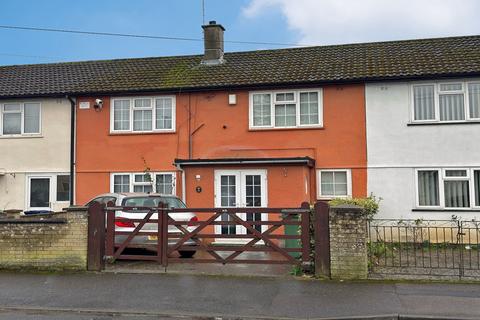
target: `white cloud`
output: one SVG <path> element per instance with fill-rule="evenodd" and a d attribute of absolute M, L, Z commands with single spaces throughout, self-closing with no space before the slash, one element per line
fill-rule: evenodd
<path fill-rule="evenodd" d="M 242 11 L 245 17 L 251 19 L 258 19 L 272 11 L 281 13 L 285 18 L 289 29 L 298 33 L 298 43 L 307 44 L 330 44 L 403 39 L 461 35 L 480 34 L 480 20 L 478 16 L 480 9 L 480 1 L 476 0 L 316 0 L 252 0 Z"/>

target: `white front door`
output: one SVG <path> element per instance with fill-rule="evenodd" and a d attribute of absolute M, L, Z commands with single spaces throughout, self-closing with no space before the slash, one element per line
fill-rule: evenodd
<path fill-rule="evenodd" d="M 52 176 L 29 176 L 27 183 L 27 206 L 26 206 L 28 210 L 50 210 L 52 202 Z"/>
<path fill-rule="evenodd" d="M 239 208 L 246 207 L 267 207 L 267 174 L 266 170 L 215 170 L 215 206 L 227 208 L 235 207 Z M 217 225 L 215 228 L 215 233 L 228 235 L 233 234 L 245 234 L 252 233 L 244 227 L 239 225 Z M 264 214 L 238 213 L 239 217 L 244 220 L 251 221 L 266 221 L 268 218 L 268 214 Z M 237 242 L 241 239 L 217 239 L 216 242 Z M 223 214 L 219 220 L 222 221 L 228 221 L 232 219 L 228 214 Z M 266 226 L 257 225 L 255 228 L 260 231 L 266 229 Z"/>

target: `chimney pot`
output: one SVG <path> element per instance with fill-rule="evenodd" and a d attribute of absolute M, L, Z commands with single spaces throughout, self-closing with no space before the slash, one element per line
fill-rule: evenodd
<path fill-rule="evenodd" d="M 201 63 L 208 65 L 215 65 L 220 64 L 224 62 L 223 55 L 224 57 L 224 34 L 225 28 L 220 24 L 215 21 L 209 21 L 209 24 L 202 26 L 204 33 L 204 56 Z"/>

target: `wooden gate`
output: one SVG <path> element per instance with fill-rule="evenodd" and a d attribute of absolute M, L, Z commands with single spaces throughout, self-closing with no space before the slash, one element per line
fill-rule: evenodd
<path fill-rule="evenodd" d="M 168 208 L 161 202 L 157 208 L 143 207 L 119 207 L 110 203 L 106 207 L 94 206 L 90 207 L 91 215 L 105 216 L 106 211 L 105 261 L 112 263 L 118 259 L 129 260 L 153 260 L 166 267 L 170 263 L 214 263 L 229 264 L 233 263 L 310 265 L 311 260 L 310 239 L 310 207 L 307 202 L 296 208 Z M 129 231 L 119 231 L 115 226 L 116 222 L 125 222 L 125 218 L 116 217 L 115 211 L 131 212 L 146 211 L 144 219 L 128 219 L 128 223 L 134 223 L 136 227 Z M 239 225 L 246 229 L 245 234 L 218 234 L 213 231 L 215 225 Z M 178 221 L 173 218 L 174 213 L 194 212 L 199 219 L 195 221 Z M 187 258 L 179 258 L 177 251 L 204 251 L 203 257 Z M 241 217 L 250 214 L 262 214 L 268 214 L 269 221 L 250 221 Z M 147 236 L 157 240 L 153 243 L 135 243 L 134 238 Z M 142 248 L 149 249 L 149 254 L 136 254 L 126 253 L 132 248 Z M 253 257 L 241 258 L 244 252 L 266 253 L 261 258 Z M 218 244 L 218 239 L 238 240 L 227 245 Z M 156 230 L 145 230 L 145 223 L 156 224 Z M 287 234 L 284 229 L 288 226 L 294 226 L 295 232 Z M 222 215 L 228 215 L 228 221 L 219 221 Z M 122 241 L 117 240 L 123 235 Z M 100 218 L 96 223 L 102 223 Z M 105 217 L 102 224 L 105 225 Z"/>

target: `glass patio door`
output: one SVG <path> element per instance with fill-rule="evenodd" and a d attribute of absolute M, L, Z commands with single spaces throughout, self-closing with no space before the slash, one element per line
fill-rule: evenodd
<path fill-rule="evenodd" d="M 215 170 L 215 206 L 227 208 L 258 207 L 267 207 L 266 186 L 266 170 Z M 214 227 L 217 234 L 231 235 L 232 234 L 243 234 L 252 233 L 244 227 L 239 225 L 223 225 Z M 244 220 L 251 221 L 259 221 L 269 219 L 267 214 L 238 213 L 238 216 Z M 232 219 L 228 214 L 224 214 L 220 217 L 220 221 L 229 221 Z M 239 239 L 224 238 L 220 242 L 238 242 Z M 263 229 L 261 225 L 254 226 L 259 232 Z"/>
<path fill-rule="evenodd" d="M 33 177 L 28 177 L 28 183 L 29 193 L 27 199 L 27 208 L 30 210 L 47 210 L 51 209 L 51 201 L 52 177 L 48 176 L 37 176 Z"/>

